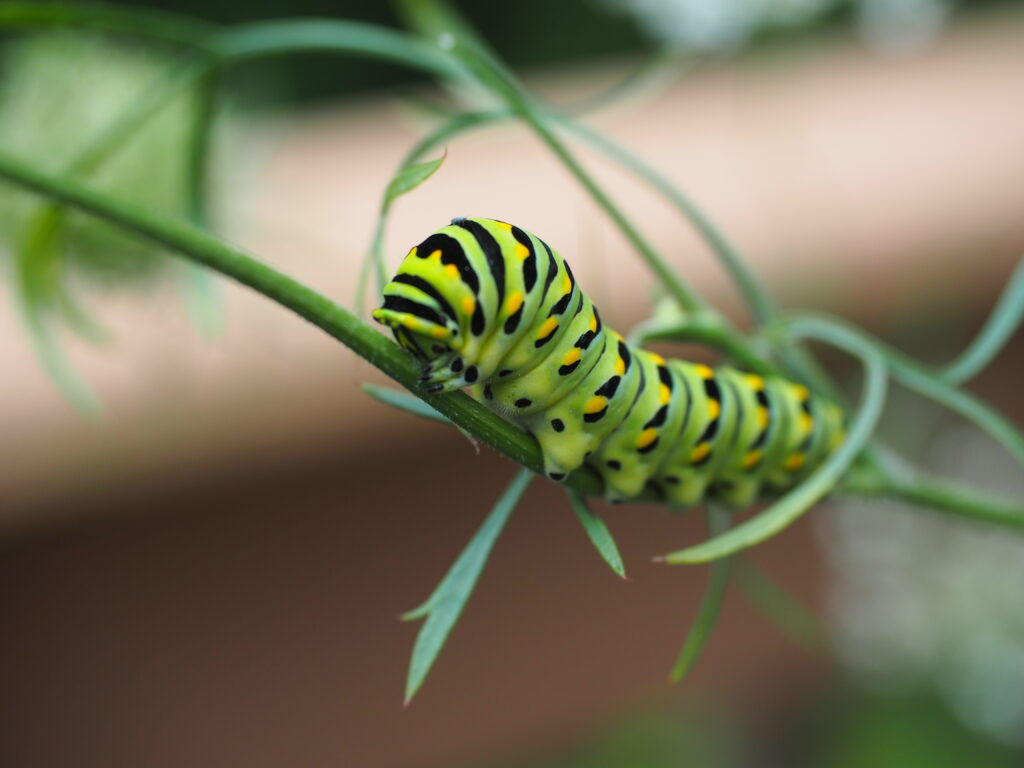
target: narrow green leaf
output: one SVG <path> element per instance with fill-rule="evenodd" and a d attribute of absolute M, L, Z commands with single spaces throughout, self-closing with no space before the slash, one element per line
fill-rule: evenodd
<path fill-rule="evenodd" d="M 748 601 L 783 632 L 807 650 L 817 653 L 822 653 L 825 633 L 821 620 L 795 596 L 746 559 L 739 559 L 734 570 L 735 580 L 740 591 Z"/>
<path fill-rule="evenodd" d="M 461 613 L 474 588 L 496 540 L 533 476 L 528 470 L 521 470 L 500 498 L 478 531 L 426 602 L 418 608 L 403 615 L 403 619 L 427 617 L 417 636 L 408 673 L 405 692 L 405 704 L 409 703 L 421 686 Z"/>
<path fill-rule="evenodd" d="M 364 392 L 375 399 L 385 404 L 416 416 L 450 425 L 452 421 L 423 401 L 403 391 L 364 382 L 361 387 Z"/>
<path fill-rule="evenodd" d="M 697 615 L 687 634 L 682 648 L 669 676 L 670 682 L 677 683 L 685 676 L 700 654 L 717 622 L 728 585 L 732 558 L 722 558 L 710 564 L 708 582 Z M 728 530 L 731 516 L 728 510 L 709 503 L 707 511 L 709 533 L 711 537 L 722 535 Z"/>
<path fill-rule="evenodd" d="M 403 167 L 390 182 L 385 195 L 384 206 L 389 208 L 395 199 L 411 191 L 431 177 L 441 166 L 447 157 L 447 151 L 442 156 L 436 159 Z"/>
<path fill-rule="evenodd" d="M 1024 258 L 1017 265 L 994 308 L 980 332 L 965 350 L 953 361 L 940 371 L 941 377 L 954 384 L 961 384 L 972 378 L 986 366 L 999 352 L 1016 331 L 1024 318 Z"/>
<path fill-rule="evenodd" d="M 602 558 L 616 574 L 622 578 L 626 578 L 623 561 L 613 538 L 605 522 L 590 510 L 584 497 L 578 492 L 568 488 L 567 492 L 572 506 L 588 537 Z"/>
<path fill-rule="evenodd" d="M 865 369 L 865 378 L 859 406 L 852 420 L 847 434 L 841 445 L 810 475 L 762 512 L 720 536 L 664 556 L 662 560 L 671 564 L 704 562 L 729 555 L 768 539 L 790 525 L 834 487 L 869 440 L 878 422 L 885 399 L 887 376 L 885 362 L 876 347 L 848 329 L 807 318 L 787 323 L 790 332 L 796 336 L 815 338 L 845 350 L 860 359 Z"/>

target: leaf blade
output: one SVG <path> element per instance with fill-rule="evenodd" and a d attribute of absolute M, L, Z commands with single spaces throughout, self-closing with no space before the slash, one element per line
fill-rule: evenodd
<path fill-rule="evenodd" d="M 441 166 L 447 158 L 447 150 L 438 159 L 403 166 L 391 180 L 387 188 L 384 201 L 385 208 L 389 208 L 392 203 L 399 197 L 413 190 L 432 176 Z"/>
<path fill-rule="evenodd" d="M 361 388 L 366 394 L 384 404 L 419 417 L 451 425 L 452 423 L 448 418 L 426 403 L 418 398 L 399 390 L 367 383 L 362 383 Z"/>
<path fill-rule="evenodd" d="M 474 536 L 425 603 L 404 615 L 416 618 L 426 615 L 426 620 L 420 629 L 415 642 L 405 687 L 405 705 L 409 703 L 421 687 L 471 594 L 496 540 L 533 477 L 532 472 L 521 470 L 506 489 Z"/>
<path fill-rule="evenodd" d="M 723 558 L 710 563 L 708 582 L 694 621 L 687 634 L 682 647 L 669 675 L 670 682 L 674 684 L 679 682 L 693 666 L 707 642 L 718 619 L 728 585 L 731 567 L 732 558 Z M 729 511 L 711 504 L 707 511 L 709 534 L 711 538 L 723 534 L 728 530 L 731 516 Z"/>
<path fill-rule="evenodd" d="M 569 490 L 568 494 L 571 505 L 591 542 L 601 557 L 614 573 L 621 578 L 626 579 L 624 564 L 614 539 L 604 520 L 590 510 L 583 495 L 573 490 Z"/>

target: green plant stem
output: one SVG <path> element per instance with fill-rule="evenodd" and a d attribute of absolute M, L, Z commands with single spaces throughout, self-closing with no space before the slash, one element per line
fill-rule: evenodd
<path fill-rule="evenodd" d="M 247 60 L 294 53 L 321 52 L 358 55 L 364 57 L 381 59 L 425 71 L 442 78 L 460 80 L 465 79 L 465 72 L 456 59 L 442 51 L 406 33 L 372 24 L 331 19 L 295 20 L 259 22 L 235 26 L 209 39 L 209 50 L 225 63 L 237 64 Z"/>
<path fill-rule="evenodd" d="M 843 491 L 865 497 L 897 499 L 911 504 L 983 522 L 1024 529 L 1024 504 L 994 498 L 980 497 L 974 492 L 952 483 L 934 480 L 916 473 L 910 478 L 900 478 L 876 471 L 854 472 L 844 481 Z"/>
<path fill-rule="evenodd" d="M 801 601 L 757 567 L 746 558 L 738 558 L 734 570 L 735 583 L 746 599 L 769 620 L 806 650 L 822 654 L 824 643 L 825 631 L 821 620 Z"/>
<path fill-rule="evenodd" d="M 90 189 L 73 180 L 41 173 L 9 155 L 0 152 L 0 177 L 106 220 L 246 285 L 299 315 L 335 338 L 473 435 L 516 462 L 540 474 L 543 470 L 543 458 L 535 439 L 462 393 L 426 394 L 419 381 L 420 369 L 410 356 L 376 330 L 327 298 L 290 277 L 223 243 L 204 232 L 183 222 L 172 221 Z M 589 467 L 583 467 L 570 475 L 565 484 L 587 495 L 601 495 L 603 485 L 598 473 Z M 659 501 L 656 493 L 648 492 L 639 501 Z"/>
<path fill-rule="evenodd" d="M 628 99 L 633 101 L 666 88 L 678 79 L 681 74 L 693 66 L 697 60 L 690 49 L 671 46 L 665 46 L 654 51 L 631 72 L 616 82 L 600 91 L 572 102 L 558 105 L 557 112 L 569 116 L 599 111 L 619 104 Z"/>
<path fill-rule="evenodd" d="M 65 27 L 93 29 L 121 34 L 143 37 L 192 48 L 201 47 L 203 39 L 217 27 L 213 24 L 193 17 L 123 5 L 34 2 L 0 2 L 0 28 L 15 29 L 31 29 L 51 27 Z"/>
<path fill-rule="evenodd" d="M 630 335 L 630 341 L 642 345 L 653 341 L 694 342 L 706 345 L 721 352 L 745 370 L 763 375 L 782 375 L 778 369 L 756 353 L 749 343 L 722 325 L 718 314 L 707 317 L 700 313 L 695 313 L 678 323 L 663 325 L 653 321 L 637 326 Z"/>
<path fill-rule="evenodd" d="M 583 167 L 548 124 L 548 115 L 516 81 L 504 65 L 481 43 L 476 35 L 444 3 L 416 2 L 404 4 L 413 21 L 423 33 L 436 39 L 447 37 L 450 49 L 463 64 L 470 76 L 496 96 L 527 123 L 612 220 L 644 260 L 669 294 L 673 296 L 682 308 L 692 310 L 705 307 L 707 303 L 667 263 Z"/>
<path fill-rule="evenodd" d="M 1020 326 L 1024 316 L 1024 258 L 1017 265 L 1010 279 L 980 332 L 959 356 L 938 372 L 943 379 L 955 384 L 965 383 L 982 370 L 999 352 Z"/>
<path fill-rule="evenodd" d="M 597 131 L 574 120 L 561 117 L 557 121 L 641 179 L 673 204 L 693 226 L 722 264 L 743 298 L 756 323 L 767 323 L 774 315 L 773 303 L 767 293 L 761 289 L 759 282 L 745 258 L 738 249 L 711 220 L 695 202 L 667 178 L 639 157 Z"/>
<path fill-rule="evenodd" d="M 782 326 L 789 326 L 794 322 L 810 322 L 819 327 L 828 326 L 850 338 L 856 338 L 859 343 L 868 345 L 882 355 L 886 365 L 894 378 L 908 388 L 941 404 L 971 421 L 1002 445 L 1020 463 L 1024 466 L 1024 436 L 1004 417 L 979 399 L 949 383 L 938 374 L 913 361 L 909 357 L 842 319 L 820 313 L 794 312 L 779 320 Z"/>
<path fill-rule="evenodd" d="M 92 190 L 71 179 L 41 173 L 15 158 L 0 151 L 0 177 L 20 186 L 102 218 L 191 260 L 202 264 L 253 289 L 294 312 L 337 339 L 462 428 L 514 461 L 537 473 L 543 471 L 543 458 L 534 439 L 462 393 L 431 395 L 422 391 L 419 380 L 419 368 L 409 356 L 375 330 L 327 298 L 276 270 L 221 242 L 204 232 L 184 223 L 172 221 Z M 590 496 L 601 495 L 603 484 L 597 472 L 585 466 L 568 477 L 565 486 Z M 971 516 L 971 510 L 987 504 L 963 493 L 942 503 L 945 510 Z M 646 492 L 638 501 L 659 502 L 656 493 Z M 910 485 L 898 490 L 905 498 L 910 496 Z"/>
<path fill-rule="evenodd" d="M 708 582 L 695 619 L 688 632 L 681 650 L 669 675 L 670 682 L 678 683 L 688 672 L 705 646 L 718 619 L 728 586 L 733 558 L 725 557 L 710 563 Z M 731 516 L 729 511 L 712 503 L 707 509 L 708 531 L 710 539 L 725 535 L 729 528 Z"/>

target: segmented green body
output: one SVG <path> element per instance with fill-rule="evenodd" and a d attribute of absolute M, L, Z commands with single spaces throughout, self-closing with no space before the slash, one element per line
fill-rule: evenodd
<path fill-rule="evenodd" d="M 737 507 L 755 502 L 763 487 L 786 489 L 819 464 L 842 438 L 841 409 L 789 381 L 662 357 L 642 349 L 631 349 L 621 336 L 602 324 L 596 308 L 578 286 L 566 262 L 539 238 L 504 222 L 487 219 L 456 219 L 412 249 L 384 290 L 384 304 L 372 316 L 392 328 L 398 342 L 424 362 L 424 384 L 430 391 L 449 391 L 469 386 L 474 397 L 534 435 L 542 448 L 547 476 L 559 481 L 586 461 L 602 474 L 608 499 L 618 501 L 637 497 L 649 482 L 655 484 L 671 506 L 693 506 L 709 494 Z"/>

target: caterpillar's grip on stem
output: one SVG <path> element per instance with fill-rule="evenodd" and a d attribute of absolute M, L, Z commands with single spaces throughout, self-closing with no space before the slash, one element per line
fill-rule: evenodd
<path fill-rule="evenodd" d="M 786 380 L 664 358 L 645 350 L 631 348 L 620 335 L 603 325 L 596 308 L 579 287 L 567 263 L 543 241 L 517 227 L 497 220 L 462 218 L 437 231 L 409 252 L 384 292 L 384 301 L 373 317 L 391 327 L 398 342 L 423 362 L 423 385 L 433 392 L 470 387 L 474 397 L 534 434 L 542 448 L 547 476 L 558 481 L 586 462 L 602 473 L 607 497 L 615 502 L 637 497 L 649 483 L 655 485 L 670 505 L 693 506 L 709 494 L 737 507 L 755 502 L 763 486 L 785 490 L 815 468 L 834 448 L 842 436 L 842 414 L 837 406 Z"/>

